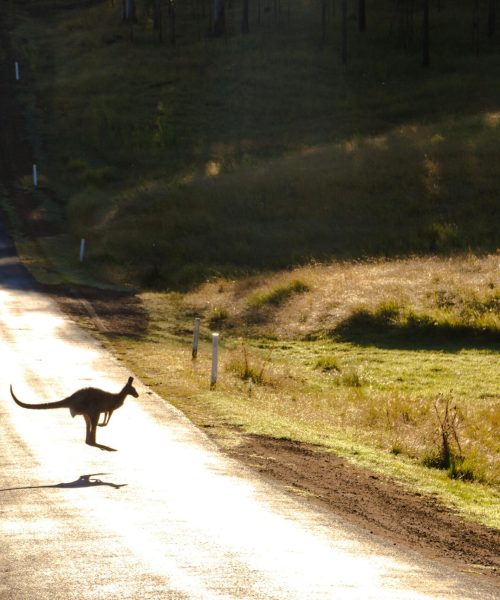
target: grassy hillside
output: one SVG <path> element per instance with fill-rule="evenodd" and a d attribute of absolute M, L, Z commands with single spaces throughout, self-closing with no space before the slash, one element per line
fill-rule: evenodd
<path fill-rule="evenodd" d="M 221 40 L 206 35 L 208 24 L 199 4 L 186 2 L 177 6 L 177 43 L 159 42 L 145 5 L 139 4 L 139 22 L 132 29 L 120 21 L 120 6 L 107 3 L 30 2 L 10 5 L 14 39 L 24 72 L 19 94 L 26 106 L 43 185 L 57 192 L 66 219 L 65 237 L 52 240 L 50 247 L 62 247 L 84 236 L 88 241 L 90 271 L 110 279 L 149 286 L 186 285 L 214 273 L 243 272 L 264 268 L 284 268 L 316 259 L 403 255 L 414 253 L 495 250 L 498 245 L 498 189 L 500 81 L 492 75 L 500 67 L 500 49 L 497 38 L 487 39 L 485 15 L 481 14 L 477 53 L 470 7 L 467 3 L 443 4 L 442 12 L 432 14 L 432 68 L 421 68 L 421 13 L 415 12 L 413 36 L 405 36 L 405 15 L 397 10 L 397 3 L 381 0 L 370 4 L 367 33 L 358 34 L 355 11 L 349 14 L 349 63 L 342 66 L 339 53 L 340 9 L 330 4 L 326 39 L 322 45 L 319 6 L 298 0 L 288 0 L 276 22 L 272 3 L 253 4 L 250 35 L 239 35 L 240 5 L 233 2 L 228 10 L 228 35 Z M 260 26 L 257 22 L 258 6 L 262 9 Z"/>

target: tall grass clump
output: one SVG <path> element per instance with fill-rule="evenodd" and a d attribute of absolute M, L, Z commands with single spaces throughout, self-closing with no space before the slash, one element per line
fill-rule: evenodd
<path fill-rule="evenodd" d="M 324 355 L 317 360 L 315 364 L 315 368 L 328 373 L 341 373 L 341 367 L 338 358 L 334 356 L 330 355 Z"/>
<path fill-rule="evenodd" d="M 476 452 L 472 450 L 466 455 L 460 441 L 459 431 L 463 418 L 455 402 L 449 397 L 440 396 L 433 403 L 437 426 L 434 446 L 426 451 L 422 459 L 422 464 L 431 468 L 446 470 L 450 479 L 459 479 L 465 481 L 484 481 L 484 468 Z"/>
<path fill-rule="evenodd" d="M 311 291 L 309 285 L 301 280 L 296 279 L 285 285 L 280 285 L 270 290 L 253 294 L 248 300 L 248 307 L 251 309 L 257 310 L 264 307 L 278 307 L 290 299 L 293 295 L 307 293 L 305 292 Z"/>
<path fill-rule="evenodd" d="M 234 356 L 228 363 L 226 367 L 227 370 L 235 374 L 239 378 L 244 381 L 259 385 L 269 384 L 272 380 L 266 371 L 269 366 L 270 361 L 270 357 L 266 360 L 250 358 L 247 347 L 243 344 L 240 356 Z"/>

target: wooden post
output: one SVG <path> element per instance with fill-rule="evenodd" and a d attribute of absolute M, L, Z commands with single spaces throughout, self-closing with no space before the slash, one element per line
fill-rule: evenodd
<path fill-rule="evenodd" d="M 33 164 L 32 172 L 33 184 L 36 189 L 38 186 L 38 182 L 37 165 L 35 164 Z"/>
<path fill-rule="evenodd" d="M 218 353 L 219 333 L 212 333 L 212 357 L 211 380 L 211 388 L 215 387 L 217 381 L 218 359 Z"/>
<path fill-rule="evenodd" d="M 198 347 L 199 336 L 200 324 L 200 318 L 195 318 L 194 329 L 193 343 L 192 350 L 192 360 L 196 359 L 197 355 Z"/>
<path fill-rule="evenodd" d="M 15 65 L 15 77 L 16 81 L 19 81 L 20 79 L 20 75 L 19 64 L 16 60 Z"/>
<path fill-rule="evenodd" d="M 80 248 L 79 257 L 80 263 L 83 263 L 85 254 L 85 239 L 82 238 L 80 242 Z"/>

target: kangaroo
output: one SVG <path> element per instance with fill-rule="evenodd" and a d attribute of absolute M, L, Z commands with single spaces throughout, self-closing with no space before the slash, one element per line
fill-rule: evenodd
<path fill-rule="evenodd" d="M 28 404 L 20 401 L 15 395 L 11 384 L 10 391 L 14 400 L 19 406 L 29 409 L 38 409 L 69 408 L 72 418 L 76 415 L 83 415 L 86 423 L 86 444 L 108 450 L 114 450 L 110 448 L 96 443 L 96 426 L 105 426 L 108 424 L 112 414 L 116 409 L 122 406 L 127 396 L 130 395 L 136 398 L 138 397 L 138 393 L 133 385 L 133 377 L 129 377 L 127 382 L 120 392 L 116 393 L 112 393 L 96 388 L 89 387 L 78 390 L 70 396 L 60 401 L 38 404 Z M 99 423 L 100 415 L 104 413 L 104 418 L 103 422 Z"/>

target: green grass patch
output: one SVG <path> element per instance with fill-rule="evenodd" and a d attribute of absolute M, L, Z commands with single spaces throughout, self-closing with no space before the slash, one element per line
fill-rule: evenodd
<path fill-rule="evenodd" d="M 430 343 L 440 340 L 450 342 L 463 340 L 470 343 L 500 342 L 500 292 L 496 290 L 488 290 L 484 296 L 478 297 L 474 294 L 461 297 L 457 296 L 444 302 L 441 294 L 438 294 L 436 305 L 430 307 L 425 311 L 419 311 L 409 306 L 405 306 L 395 301 L 386 301 L 372 309 L 358 308 L 336 328 L 333 334 L 349 339 L 367 339 L 379 337 L 406 339 L 415 336 Z"/>
<path fill-rule="evenodd" d="M 172 334 L 172 326 L 165 322 L 163 315 L 168 311 L 176 329 L 188 326 L 189 320 L 182 303 L 163 294 L 145 294 L 142 299 L 150 317 L 150 334 L 139 340 L 114 338 L 109 341 L 116 353 L 145 381 L 184 412 L 199 426 L 209 426 L 221 443 L 237 444 L 231 428 L 251 433 L 317 444 L 354 462 L 387 474 L 423 492 L 436 494 L 447 504 L 468 517 L 499 528 L 500 474 L 498 467 L 498 441 L 494 434 L 499 425 L 497 351 L 473 350 L 456 351 L 386 349 L 325 340 L 312 342 L 296 341 L 246 340 L 243 347 L 237 337 L 221 336 L 221 367 L 216 389 L 210 391 L 210 349 L 208 340 L 202 342 L 195 363 L 190 359 L 190 335 L 183 339 Z M 454 458 L 447 467 L 429 460 L 430 456 L 442 457 L 442 427 L 433 405 L 443 396 L 450 398 L 456 410 L 456 434 L 460 444 L 460 453 L 450 439 Z M 339 357 L 342 372 L 337 375 L 318 366 L 335 363 L 331 360 L 323 362 L 324 357 Z M 356 373 L 356 382 L 340 384 L 337 380 L 343 374 Z"/>

